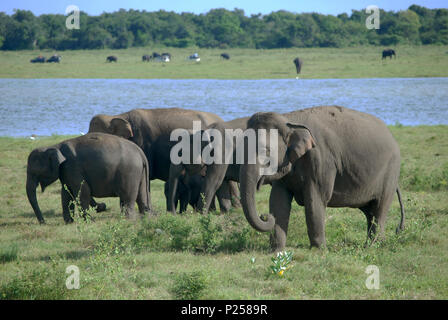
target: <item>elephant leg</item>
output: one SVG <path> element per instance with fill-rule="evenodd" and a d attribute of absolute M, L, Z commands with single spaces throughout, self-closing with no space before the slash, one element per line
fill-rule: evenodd
<path fill-rule="evenodd" d="M 272 185 L 272 189 L 270 195 L 269 203 L 270 213 L 274 215 L 275 219 L 274 233 L 270 237 L 271 246 L 274 252 L 281 251 L 286 245 L 286 240 L 291 208 L 291 204 L 293 196 L 287 189 L 282 182 L 278 181 L 274 181 Z"/>
<path fill-rule="evenodd" d="M 211 201 L 209 209 L 213 211 L 216 211 L 216 207 L 215 198 L 217 197 L 213 196 Z"/>
<path fill-rule="evenodd" d="M 74 209 L 74 205 L 72 201 L 72 197 L 68 191 L 63 187 L 61 189 L 61 197 L 63 213 L 63 218 L 66 223 L 71 223 L 73 222 L 73 218 L 71 217 L 71 213 Z"/>
<path fill-rule="evenodd" d="M 385 192 L 381 200 L 375 201 L 375 205 L 373 205 L 370 211 L 373 218 L 370 237 L 372 243 L 374 243 L 380 239 L 384 236 L 384 228 L 388 212 L 391 204 L 395 195 L 394 191 L 389 192 Z"/>
<path fill-rule="evenodd" d="M 106 210 L 106 204 L 104 203 L 97 203 L 92 196 L 90 203 L 90 206 L 97 209 L 96 210 L 97 213 L 102 212 Z"/>
<path fill-rule="evenodd" d="M 221 212 L 228 212 L 231 208 L 232 203 L 231 200 L 231 196 L 229 184 L 229 181 L 225 180 L 224 180 L 220 187 L 218 189 L 216 193 L 220 207 Z"/>
<path fill-rule="evenodd" d="M 241 208 L 240 195 L 240 193 L 237 182 L 233 181 L 229 181 L 229 186 L 231 198 L 231 201 L 232 207 L 237 208 Z"/>
<path fill-rule="evenodd" d="M 304 193 L 304 198 L 305 212 L 308 236 L 310 241 L 310 246 L 313 247 L 322 248 L 326 246 L 325 229 L 325 217 L 326 205 L 322 199 L 322 196 L 318 190 L 318 188 L 315 184 L 311 182 L 309 186 L 305 188 Z"/>
<path fill-rule="evenodd" d="M 125 217 L 132 220 L 137 218 L 137 216 L 135 212 L 135 204 L 137 200 L 139 190 L 138 185 L 137 186 L 134 182 L 130 182 L 128 183 L 124 183 L 121 189 L 119 197 L 120 197 L 120 201 L 122 213 L 126 216 Z"/>
<path fill-rule="evenodd" d="M 373 211 L 373 207 L 377 206 L 377 202 L 375 201 L 371 201 L 368 205 L 360 208 L 360 209 L 365 215 L 367 223 L 367 237 L 366 241 L 365 246 L 367 246 L 369 241 L 372 241 L 374 236 L 376 233 L 376 223 Z"/>

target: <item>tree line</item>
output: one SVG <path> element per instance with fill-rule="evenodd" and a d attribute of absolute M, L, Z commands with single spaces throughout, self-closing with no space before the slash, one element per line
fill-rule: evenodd
<path fill-rule="evenodd" d="M 112 13 L 104 13 L 98 16 L 90 16 L 84 12 L 80 12 L 80 29 L 66 29 L 67 16 L 60 14 L 43 14 L 37 17 L 29 10 L 17 10 L 11 15 L 0 12 L 0 50 L 49 49 L 61 50 L 72 49 L 100 49 L 104 48 L 119 49 L 131 47 L 156 46 L 185 47 L 195 46 L 203 48 L 267 48 L 314 47 L 343 47 L 363 45 L 373 45 L 390 46 L 400 44 L 448 44 L 448 9 L 429 9 L 421 6 L 413 5 L 406 10 L 396 12 L 380 10 L 380 29 L 367 29 L 366 20 L 369 15 L 363 10 L 352 10 L 352 14 L 327 15 L 316 13 L 294 13 L 286 11 L 277 11 L 266 15 L 258 14 L 246 16 L 243 10 L 213 9 L 204 14 L 166 12 L 162 10 L 155 12 L 122 9 Z"/>

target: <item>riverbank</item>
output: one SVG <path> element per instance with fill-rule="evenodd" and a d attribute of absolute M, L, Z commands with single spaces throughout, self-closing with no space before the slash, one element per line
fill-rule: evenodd
<path fill-rule="evenodd" d="M 264 50 L 248 49 L 150 48 L 132 48 L 121 50 L 81 50 L 57 52 L 63 56 L 61 63 L 30 64 L 29 60 L 39 55 L 49 57 L 56 51 L 0 51 L 0 78 L 80 78 L 173 79 L 288 79 L 297 77 L 293 61 L 297 55 L 304 61 L 300 78 L 307 79 L 348 78 L 377 78 L 448 77 L 448 46 L 399 46 L 395 48 L 397 58 L 381 60 L 382 47 L 328 48 L 300 48 Z M 157 62 L 142 63 L 142 55 L 154 52 L 170 52 L 173 60 L 167 63 Z M 187 60 L 187 57 L 196 52 L 202 59 L 198 62 Z M 118 56 L 118 63 L 105 63 L 108 55 Z M 225 60 L 219 56 L 224 52 L 230 54 L 230 60 Z"/>
<path fill-rule="evenodd" d="M 48 224 L 42 226 L 38 224 L 25 193 L 26 161 L 29 152 L 36 147 L 51 145 L 67 138 L 63 135 L 33 139 L 0 137 L 0 173 L 2 180 L 0 187 L 0 299 L 183 299 L 187 298 L 218 299 L 448 299 L 448 263 L 446 250 L 448 243 L 448 126 L 429 126 L 407 127 L 399 125 L 390 127 L 401 148 L 402 161 L 400 182 L 406 213 L 406 230 L 398 236 L 394 232 L 399 220 L 399 207 L 396 199 L 390 211 L 384 241 L 365 249 L 365 217 L 359 210 L 344 208 L 327 210 L 326 230 L 328 250 L 309 250 L 303 207 L 293 203 L 286 250 L 293 252 L 293 265 L 281 277 L 271 274 L 272 255 L 269 251 L 269 235 L 256 232 L 247 223 L 240 208 L 225 215 L 211 214 L 205 217 L 192 212 L 174 216 L 165 214 L 165 204 L 162 181 L 151 181 L 152 200 L 159 216 L 151 221 L 134 223 L 122 220 L 117 198 L 106 198 L 108 211 L 94 215 L 95 221 L 90 223 L 80 221 L 65 226 L 61 215 L 59 182 L 48 187 L 45 193 L 38 192 L 39 203 Z M 64 283 L 69 275 L 64 272 L 69 265 L 77 265 L 80 271 L 80 290 L 67 290 Z M 366 289 L 367 265 L 377 265 L 380 273 L 380 290 Z M 265 185 L 256 196 L 259 212 L 267 212 L 270 187 Z"/>

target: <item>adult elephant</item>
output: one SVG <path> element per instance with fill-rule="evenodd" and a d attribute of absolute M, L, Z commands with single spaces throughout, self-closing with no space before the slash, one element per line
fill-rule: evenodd
<path fill-rule="evenodd" d="M 394 50 L 392 49 L 385 49 L 384 51 L 383 49 L 382 56 L 382 60 L 388 57 L 390 57 L 391 60 L 393 55 L 396 59 L 396 54 Z"/>
<path fill-rule="evenodd" d="M 135 202 L 137 202 L 140 213 L 150 212 L 151 204 L 149 190 L 149 170 L 147 160 L 141 149 L 131 142 L 116 136 L 102 133 L 90 133 L 83 136 L 67 140 L 52 146 L 33 150 L 28 157 L 26 190 L 29 201 L 39 222 L 45 222 L 38 204 L 36 194 L 36 188 L 40 184 L 43 192 L 47 186 L 59 179 L 62 185 L 61 194 L 64 221 L 68 223 L 73 221 L 70 213 L 71 201 L 76 200 L 72 197 L 79 197 L 81 207 L 85 211 L 93 201 L 93 197 L 119 197 L 124 211 L 127 217 L 131 218 L 135 217 L 134 210 Z"/>
<path fill-rule="evenodd" d="M 383 231 L 386 216 L 395 194 L 397 192 L 401 208 L 401 221 L 397 231 L 404 229 L 404 211 L 398 186 L 400 170 L 400 149 L 385 123 L 372 115 L 337 106 L 322 106 L 295 111 L 282 115 L 272 112 L 255 114 L 248 120 L 248 127 L 257 131 L 261 129 L 276 129 L 278 133 L 278 152 L 270 155 L 271 162 L 277 160 L 279 168 L 274 177 L 260 175 L 260 164 L 243 164 L 240 173 L 241 201 L 244 213 L 251 226 L 262 232 L 274 230 L 271 240 L 273 250 L 281 250 L 285 247 L 292 199 L 305 208 L 306 223 L 311 247 L 322 247 L 326 245 L 325 234 L 325 207 L 346 207 L 359 208 L 367 218 L 368 239 L 375 241 L 376 227 Z M 270 213 L 264 220 L 258 216 L 255 201 L 255 194 L 257 187 L 264 183 L 267 178 L 272 184 L 269 206 Z M 269 148 L 270 144 L 261 142 L 258 148 Z"/>
<path fill-rule="evenodd" d="M 295 64 L 297 74 L 300 74 L 303 62 L 299 57 L 297 57 L 293 60 L 294 66 Z"/>
<path fill-rule="evenodd" d="M 207 213 L 213 203 L 214 195 L 218 195 L 221 211 L 228 211 L 231 207 L 226 203 L 222 204 L 222 199 L 229 199 L 235 207 L 240 207 L 239 196 L 239 191 L 236 182 L 239 182 L 239 172 L 242 161 L 238 161 L 236 152 L 239 140 L 242 143 L 243 132 L 247 127 L 247 121 L 250 117 L 244 117 L 225 122 L 220 122 L 214 123 L 207 127 L 206 130 L 217 130 L 223 139 L 227 137 L 233 141 L 229 161 L 221 161 L 221 163 L 213 163 L 206 165 L 203 162 L 201 165 L 187 164 L 171 165 L 170 172 L 170 186 L 176 186 L 178 180 L 184 172 L 190 175 L 197 175 L 200 171 L 204 178 L 201 192 L 204 196 L 198 199 L 196 207 L 199 212 Z M 222 150 L 221 160 L 226 158 L 224 145 L 225 141 L 221 139 L 221 143 L 215 145 L 215 150 Z M 176 194 L 175 187 L 168 192 L 168 201 L 173 201 Z M 227 130 L 230 130 L 237 135 L 230 136 Z M 239 145 L 242 156 L 244 152 L 243 146 Z M 202 146 L 204 148 L 206 144 Z"/>
<path fill-rule="evenodd" d="M 134 109 L 128 112 L 113 116 L 100 114 L 93 117 L 90 122 L 89 128 L 89 132 L 102 132 L 114 134 L 123 137 L 132 141 L 142 149 L 148 159 L 150 167 L 150 180 L 159 179 L 164 181 L 168 181 L 171 161 L 170 156 L 170 152 L 171 148 L 175 142 L 170 141 L 171 132 L 176 129 L 193 129 L 193 121 L 199 121 L 203 128 L 215 122 L 223 121 L 220 117 L 212 113 L 178 108 L 160 108 L 158 109 Z M 170 207 L 166 209 L 172 211 Z"/>

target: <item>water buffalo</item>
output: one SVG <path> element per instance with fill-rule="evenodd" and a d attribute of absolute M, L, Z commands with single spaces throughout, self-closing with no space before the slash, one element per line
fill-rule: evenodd
<path fill-rule="evenodd" d="M 171 54 L 169 53 L 162 53 L 162 60 L 166 62 L 170 61 L 172 58 Z"/>
<path fill-rule="evenodd" d="M 296 67 L 296 71 L 298 75 L 299 73 L 300 75 L 301 69 L 303 62 L 299 57 L 296 57 L 293 61 Z"/>
<path fill-rule="evenodd" d="M 115 56 L 109 56 L 106 58 L 106 62 L 117 62 L 118 60 L 119 59 Z"/>
<path fill-rule="evenodd" d="M 225 53 L 222 53 L 220 56 L 224 59 L 229 60 L 230 58 L 229 54 Z"/>
<path fill-rule="evenodd" d="M 29 61 L 32 63 L 44 63 L 46 60 L 46 58 L 42 56 L 39 56 Z"/>
<path fill-rule="evenodd" d="M 383 49 L 382 56 L 382 60 L 386 58 L 386 57 L 390 57 L 391 60 L 393 55 L 396 59 L 396 54 L 394 50 L 392 49 L 385 49 L 384 51 Z"/>
<path fill-rule="evenodd" d="M 59 63 L 61 60 L 62 56 L 56 54 L 52 56 L 45 62 L 50 63 Z"/>

